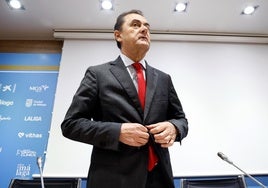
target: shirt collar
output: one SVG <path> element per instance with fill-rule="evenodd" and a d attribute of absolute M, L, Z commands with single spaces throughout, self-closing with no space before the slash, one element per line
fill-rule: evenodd
<path fill-rule="evenodd" d="M 134 61 L 129 58 L 125 55 L 121 53 L 120 56 L 125 66 L 127 67 L 133 64 L 134 63 L 136 63 Z M 144 69 L 146 69 L 146 65 L 144 57 L 141 61 L 138 62 L 141 63 Z"/>

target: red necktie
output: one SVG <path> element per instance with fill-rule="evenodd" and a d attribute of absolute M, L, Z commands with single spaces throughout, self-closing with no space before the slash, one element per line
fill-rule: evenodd
<path fill-rule="evenodd" d="M 143 110 L 144 110 L 145 103 L 146 89 L 146 84 L 143 73 L 143 68 L 141 64 L 137 62 L 133 64 L 132 64 L 136 71 L 137 78 L 138 92 L 139 99 Z"/>
<path fill-rule="evenodd" d="M 146 84 L 143 73 L 143 68 L 141 64 L 137 62 L 133 64 L 132 64 L 136 71 L 137 76 L 138 92 L 139 99 L 143 110 L 144 110 L 145 103 L 146 89 Z M 151 171 L 157 163 L 158 162 L 158 158 L 151 144 L 149 142 L 149 147 L 148 166 L 148 170 Z"/>

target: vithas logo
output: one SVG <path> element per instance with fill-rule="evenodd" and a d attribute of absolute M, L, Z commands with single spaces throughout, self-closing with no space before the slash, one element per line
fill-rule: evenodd
<path fill-rule="evenodd" d="M 19 138 L 34 139 L 40 139 L 44 136 L 40 133 L 29 133 L 19 132 L 18 135 Z"/>
<path fill-rule="evenodd" d="M 25 133 L 23 132 L 19 132 L 18 135 L 19 138 L 22 138 L 23 137 Z"/>

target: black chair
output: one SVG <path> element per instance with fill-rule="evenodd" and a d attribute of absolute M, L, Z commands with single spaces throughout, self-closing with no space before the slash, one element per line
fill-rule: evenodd
<path fill-rule="evenodd" d="M 244 176 L 240 175 L 242 176 L 230 177 L 226 177 L 208 178 L 204 178 L 186 179 L 181 179 L 181 188 L 246 188 L 246 184 L 245 181 Z"/>
<path fill-rule="evenodd" d="M 53 178 L 55 179 L 44 179 L 44 184 L 45 188 L 81 188 L 81 179 L 59 179 Z M 28 180 L 22 179 L 12 179 L 10 183 L 8 188 L 41 188 L 41 183 L 40 179 L 32 179 Z"/>

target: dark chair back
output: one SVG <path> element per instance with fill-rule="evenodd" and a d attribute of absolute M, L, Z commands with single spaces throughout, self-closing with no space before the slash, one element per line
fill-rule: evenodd
<path fill-rule="evenodd" d="M 246 188 L 246 184 L 245 181 L 244 176 L 235 176 L 237 177 L 233 177 L 219 178 L 221 177 L 215 178 L 204 178 L 186 179 L 181 179 L 181 188 Z"/>
<path fill-rule="evenodd" d="M 45 188 L 80 188 L 81 186 L 81 179 L 44 179 L 44 184 Z M 12 179 L 9 185 L 9 188 L 41 188 L 41 180 L 39 179 L 32 179 L 28 180 L 22 179 Z"/>

